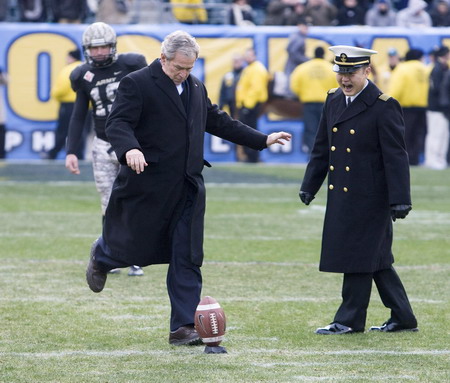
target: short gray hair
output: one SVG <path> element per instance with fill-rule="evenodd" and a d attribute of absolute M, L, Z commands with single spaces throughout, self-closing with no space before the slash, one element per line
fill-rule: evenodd
<path fill-rule="evenodd" d="M 186 32 L 181 30 L 177 30 L 166 36 L 164 40 L 161 45 L 161 53 L 165 55 L 168 60 L 172 60 L 177 52 L 180 52 L 188 57 L 197 59 L 198 57 L 200 48 L 193 36 Z"/>

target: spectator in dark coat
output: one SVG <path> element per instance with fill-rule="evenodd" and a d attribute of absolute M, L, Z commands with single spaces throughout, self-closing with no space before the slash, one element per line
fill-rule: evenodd
<path fill-rule="evenodd" d="M 441 170 L 447 168 L 447 155 L 449 136 L 449 122 L 448 117 L 450 114 L 449 91 L 447 88 L 447 74 L 449 71 L 448 62 L 450 55 L 449 48 L 445 46 L 441 46 L 435 52 L 435 63 L 431 72 L 429 82 L 430 83 L 428 95 L 427 124 L 427 131 L 425 141 L 425 157 L 424 166 L 433 169 Z"/>
<path fill-rule="evenodd" d="M 46 1 L 42 0 L 18 0 L 19 18 L 21 22 L 47 22 L 49 13 L 47 8 Z"/>
<path fill-rule="evenodd" d="M 337 8 L 327 0 L 308 0 L 306 8 L 305 17 L 308 25 L 319 26 L 332 26 L 337 25 Z"/>
<path fill-rule="evenodd" d="M 338 9 L 337 19 L 339 26 L 352 25 L 364 25 L 365 21 L 365 9 L 359 5 L 358 0 L 344 0 L 342 7 Z"/>
<path fill-rule="evenodd" d="M 237 53 L 233 58 L 232 63 L 233 63 L 233 67 L 231 71 L 226 73 L 223 78 L 220 89 L 219 102 L 219 108 L 222 109 L 227 106 L 231 117 L 237 118 L 236 95 L 236 86 L 238 82 L 245 63 L 243 56 Z"/>
<path fill-rule="evenodd" d="M 296 25 L 300 18 L 304 18 L 305 14 L 306 6 L 306 0 L 271 0 L 268 5 L 266 14 L 265 25 Z"/>
<path fill-rule="evenodd" d="M 51 6 L 52 6 L 53 17 L 53 21 L 59 23 L 71 23 L 78 24 L 83 22 L 86 17 L 88 13 L 88 6 L 86 0 L 52 0 Z"/>
<path fill-rule="evenodd" d="M 300 19 L 297 25 L 297 30 L 290 35 L 289 37 L 287 49 L 288 57 L 285 67 L 284 72 L 288 79 L 295 68 L 299 65 L 309 60 L 305 53 L 306 39 L 308 34 L 309 28 L 304 19 Z"/>
<path fill-rule="evenodd" d="M 391 0 L 376 0 L 371 8 L 366 12 L 365 19 L 365 24 L 369 26 L 380 27 L 396 26 L 396 19 L 397 15 L 395 10 L 392 7 Z"/>
<path fill-rule="evenodd" d="M 233 0 L 229 13 L 228 18 L 228 24 L 233 25 L 240 26 L 244 26 L 255 25 L 253 17 L 253 12 L 252 7 L 248 4 L 247 0 Z"/>
<path fill-rule="evenodd" d="M 435 27 L 446 27 L 450 26 L 450 5 L 448 0 L 435 0 L 432 4 L 431 8 L 429 11 L 432 21 L 432 25 Z"/>

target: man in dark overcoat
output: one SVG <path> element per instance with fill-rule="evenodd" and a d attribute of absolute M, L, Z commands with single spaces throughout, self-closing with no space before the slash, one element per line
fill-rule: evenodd
<path fill-rule="evenodd" d="M 308 206 L 328 175 L 328 193 L 323 232 L 320 271 L 343 273 L 342 302 L 331 325 L 315 330 L 319 334 L 344 334 L 364 331 L 373 280 L 376 285 L 384 305 L 391 310 L 391 317 L 382 325 L 370 329 L 389 332 L 405 330 L 417 330 L 417 323 L 404 288 L 392 265 L 394 261 L 392 252 L 393 228 L 392 222 L 399 218 L 405 218 L 411 208 L 409 165 L 404 139 L 405 128 L 400 105 L 396 100 L 382 93 L 368 78 L 371 70 L 369 57 L 377 51 L 347 46 L 337 46 L 329 48 L 336 55 L 334 69 L 339 87 L 329 91 L 322 114 L 314 146 L 300 190 L 300 199 Z"/>
<path fill-rule="evenodd" d="M 204 84 L 190 73 L 199 54 L 198 44 L 192 36 L 183 31 L 175 31 L 166 37 L 161 46 L 161 57 L 147 67 L 128 75 L 121 80 L 113 107 L 107 121 L 106 134 L 122 166 L 114 185 L 106 213 L 103 234 L 92 246 L 90 260 L 86 274 L 89 287 L 95 292 L 100 292 L 105 284 L 108 270 L 119 267 L 168 263 L 167 286 L 171 304 L 171 314 L 169 343 L 174 345 L 197 344 L 201 341 L 194 327 L 194 314 L 200 299 L 202 280 L 200 269 L 203 259 L 203 241 L 205 202 L 205 188 L 202 172 L 205 165 L 210 166 L 204 159 L 203 154 L 205 132 L 260 151 L 276 142 L 281 144 L 290 139 L 290 134 L 282 132 L 266 135 L 232 118 L 210 102 Z"/>

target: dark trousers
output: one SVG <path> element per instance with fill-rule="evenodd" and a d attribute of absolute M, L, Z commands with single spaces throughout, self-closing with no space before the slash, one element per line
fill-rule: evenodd
<path fill-rule="evenodd" d="M 171 305 L 170 331 L 174 331 L 183 325 L 194 325 L 194 314 L 201 297 L 202 281 L 202 277 L 200 267 L 192 263 L 191 259 L 190 232 L 190 226 L 192 214 L 194 197 L 194 191 L 192 186 L 185 185 L 185 197 L 179 204 L 180 211 L 175 214 L 179 217 L 174 229 L 172 239 L 172 251 L 171 260 L 168 269 L 166 283 Z M 108 271 L 115 268 L 121 268 L 130 266 L 132 265 L 116 260 L 111 257 L 111 252 L 104 241 L 101 236 L 96 249 L 95 258 L 101 271 Z"/>
<path fill-rule="evenodd" d="M 426 108 L 416 108 L 412 107 L 410 108 L 403 108 L 405 127 L 405 134 L 406 148 L 409 158 L 409 164 L 414 166 L 419 165 L 421 156 L 424 153 L 425 139 L 427 131 Z"/>
<path fill-rule="evenodd" d="M 5 140 L 6 134 L 6 130 L 5 125 L 0 123 L 0 159 L 2 159 L 6 157 Z"/>
<path fill-rule="evenodd" d="M 261 104 L 257 104 L 253 109 L 245 108 L 241 108 L 239 111 L 239 120 L 243 123 L 257 130 L 258 120 L 261 108 Z M 254 163 L 259 162 L 259 151 L 244 146 L 244 152 L 247 158 L 245 162 Z"/>
<path fill-rule="evenodd" d="M 57 126 L 55 132 L 55 141 L 54 146 L 48 153 L 50 159 L 55 159 L 60 151 L 65 148 L 69 125 L 72 112 L 74 108 L 74 103 L 61 103 L 59 108 L 58 121 Z"/>
<path fill-rule="evenodd" d="M 171 303 L 171 311 L 170 330 L 174 331 L 182 326 L 194 324 L 194 314 L 201 297 L 202 281 L 202 277 L 200 267 L 192 263 L 191 259 L 190 232 L 190 225 L 192 213 L 193 201 L 193 196 L 189 191 L 184 206 L 184 207 L 175 228 L 172 239 L 172 255 L 168 270 L 166 282 L 169 296 Z"/>
<path fill-rule="evenodd" d="M 373 273 L 366 273 L 344 274 L 342 293 L 343 301 L 338 310 L 335 316 L 334 321 L 352 328 L 357 331 L 364 330 L 372 286 L 372 280 L 374 281 L 384 306 L 391 310 L 391 314 L 390 319 L 394 322 L 400 323 L 412 327 L 417 327 L 417 322 L 407 296 L 406 292 L 400 279 L 393 267 L 392 268 L 378 271 Z"/>
<path fill-rule="evenodd" d="M 302 152 L 309 154 L 311 151 L 314 143 L 318 128 L 323 106 L 323 103 L 303 103 L 303 117 L 304 127 L 302 143 Z"/>
<path fill-rule="evenodd" d="M 49 159 L 56 159 L 60 151 L 65 148 L 71 116 L 74 108 L 74 103 L 61 103 L 59 108 L 58 121 L 57 126 L 55 132 L 55 142 L 53 148 L 49 150 L 48 155 Z M 83 132 L 82 140 L 78 146 L 76 153 L 75 153 L 79 159 L 84 159 L 85 140 L 87 135 L 91 129 L 91 124 L 92 120 L 91 115 L 91 111 L 87 115 Z"/>

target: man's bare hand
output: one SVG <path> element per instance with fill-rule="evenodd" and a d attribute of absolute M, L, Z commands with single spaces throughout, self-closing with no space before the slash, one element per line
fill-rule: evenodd
<path fill-rule="evenodd" d="M 139 174 L 144 171 L 144 168 L 149 165 L 145 162 L 145 158 L 143 154 L 140 150 L 136 149 L 131 149 L 133 150 L 129 150 L 126 154 L 127 165 L 138 174 Z"/>
<path fill-rule="evenodd" d="M 65 164 L 66 168 L 73 174 L 80 174 L 79 166 L 78 163 L 78 159 L 76 155 L 72 154 L 68 154 L 66 157 Z"/>
<path fill-rule="evenodd" d="M 285 145 L 285 141 L 290 141 L 291 139 L 291 134 L 284 132 L 277 132 L 269 135 L 268 135 L 266 143 L 267 147 L 268 147 L 276 143 L 278 144 Z"/>

